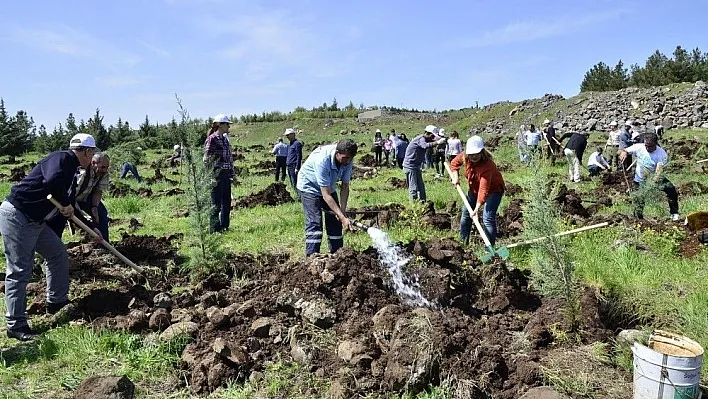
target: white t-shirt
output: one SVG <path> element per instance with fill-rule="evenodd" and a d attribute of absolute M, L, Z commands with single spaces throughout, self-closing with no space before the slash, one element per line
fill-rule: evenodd
<path fill-rule="evenodd" d="M 447 140 L 447 155 L 451 155 L 454 156 L 462 152 L 462 147 L 461 140 L 459 139 L 451 138 Z"/>
<path fill-rule="evenodd" d="M 588 160 L 587 167 L 593 166 L 597 166 L 601 168 L 607 168 L 610 166 L 604 158 L 603 155 L 596 151 L 591 154 Z"/>
<path fill-rule="evenodd" d="M 649 153 L 643 143 L 638 143 L 626 148 L 627 153 L 635 155 L 637 165 L 636 165 L 634 181 L 637 182 L 644 182 L 650 173 L 655 173 L 657 165 L 660 163 L 664 165 L 668 164 L 668 156 L 664 149 L 658 146 L 654 152 Z"/>
<path fill-rule="evenodd" d="M 609 137 L 607 141 L 607 145 L 610 146 L 619 146 L 620 142 L 619 139 L 620 133 L 621 135 L 621 130 L 614 130 L 609 133 Z"/>
<path fill-rule="evenodd" d="M 533 132 L 529 131 L 526 131 L 524 135 L 526 142 L 527 146 L 537 146 L 542 136 L 541 132 L 537 130 Z"/>

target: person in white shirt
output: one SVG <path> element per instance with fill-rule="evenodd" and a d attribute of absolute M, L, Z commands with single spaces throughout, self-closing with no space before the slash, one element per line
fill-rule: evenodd
<path fill-rule="evenodd" d="M 397 143 L 399 139 L 396 133 L 395 129 L 391 129 L 391 131 L 388 139 L 391 143 L 392 147 L 391 148 L 391 152 L 392 166 L 395 166 L 396 164 L 397 157 L 396 152 Z"/>
<path fill-rule="evenodd" d="M 275 157 L 275 181 L 285 181 L 286 175 L 286 170 L 288 150 L 288 145 L 284 143 L 282 138 L 279 138 L 278 141 L 273 148 L 271 152 Z"/>
<path fill-rule="evenodd" d="M 619 153 L 618 149 L 620 145 L 620 136 L 622 132 L 618 127 L 618 123 L 616 121 L 612 121 L 609 126 L 608 138 L 605 147 L 606 150 L 610 146 L 610 164 L 614 166 L 614 167 L 618 167 Z"/>
<path fill-rule="evenodd" d="M 598 146 L 595 151 L 589 157 L 587 165 L 588 165 L 589 177 L 599 176 L 601 170 L 609 170 L 610 166 L 603 156 L 603 148 Z"/>
<path fill-rule="evenodd" d="M 461 141 L 459 138 L 459 133 L 455 130 L 451 133 L 451 137 L 447 140 L 446 157 L 447 161 L 449 162 L 460 153 L 462 152 L 462 146 Z"/>
<path fill-rule="evenodd" d="M 527 148 L 527 153 L 528 155 L 527 162 L 529 162 L 532 155 L 534 154 L 541 155 L 538 154 L 539 150 L 539 143 L 542 138 L 542 133 L 536 129 L 535 124 L 530 124 L 530 128 L 525 134 L 524 136 Z"/>
<path fill-rule="evenodd" d="M 654 133 L 644 133 L 644 143 L 638 143 L 620 151 L 620 161 L 624 162 L 630 154 L 634 154 L 636 161 L 636 166 L 634 179 L 635 189 L 647 183 L 647 179 L 653 174 L 652 181 L 661 190 L 666 194 L 668 201 L 672 221 L 679 221 L 679 213 L 678 194 L 674 186 L 662 173 L 663 169 L 668 162 L 668 156 L 664 149 L 658 146 L 658 136 Z M 635 200 L 635 205 L 634 216 L 643 220 L 644 199 L 640 194 Z"/>
<path fill-rule="evenodd" d="M 525 136 L 526 132 L 526 124 L 521 124 L 520 128 L 515 137 L 516 142 L 520 160 L 521 162 L 526 163 L 527 159 L 526 150 Z"/>

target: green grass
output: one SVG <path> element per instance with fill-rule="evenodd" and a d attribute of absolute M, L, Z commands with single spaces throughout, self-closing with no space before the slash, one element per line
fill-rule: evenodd
<path fill-rule="evenodd" d="M 644 328 L 662 327 L 687 335 L 708 348 L 708 252 L 704 251 L 694 259 L 678 256 L 677 249 L 684 235 L 679 230 L 663 234 L 634 228 L 610 227 L 579 234 L 569 240 L 576 264 L 576 272 L 584 283 L 601 291 L 612 300 L 617 300 L 618 311 L 635 314 Z M 162 394 L 154 393 L 165 380 L 179 378 L 176 368 L 183 342 L 173 345 L 155 345 L 129 334 L 109 331 L 99 332 L 79 324 L 49 330 L 36 344 L 18 344 L 1 336 L 0 398 L 69 398 L 82 378 L 98 373 L 125 373 L 138 385 L 138 398 L 190 398 L 188 390 Z M 231 231 L 222 235 L 221 246 L 232 252 L 280 252 L 302 259 L 304 251 L 304 220 L 301 205 L 297 202 L 272 208 L 262 207 L 231 211 Z M 144 198 L 132 196 L 117 198 L 105 197 L 110 216 L 118 221 L 110 226 L 114 241 L 127 229 L 129 218 L 135 218 L 144 225 L 133 234 L 161 235 L 187 232 L 190 223 L 180 215 L 187 208 L 181 196 Z M 221 389 L 211 394 L 213 398 L 325 397 L 329 381 L 319 381 L 298 365 L 276 360 L 258 380 Z M 409 206 L 408 214 L 414 214 L 405 189 L 389 190 L 384 183 L 391 177 L 404 178 L 400 170 L 383 168 L 374 179 L 353 181 L 349 207 L 360 207 L 395 202 Z M 335 141 L 344 137 L 367 143 L 360 155 L 368 153 L 372 134 L 363 133 L 341 136 L 338 131 L 359 128 L 353 120 L 338 121 L 326 129 L 323 120 L 301 120 L 296 122 L 304 132 L 301 138 L 306 144 Z M 290 123 L 235 125 L 232 129 L 233 143 L 244 148 L 258 143 L 268 148 Z M 386 230 L 393 240 L 402 242 L 443 236 L 456 237 L 456 231 L 442 232 L 425 227 L 414 216 Z M 457 113 L 448 130 L 461 130 L 491 118 L 506 118 L 515 104 L 510 103 L 492 109 Z M 521 185 L 530 177 L 530 170 L 519 165 L 513 143 L 504 143 L 493 153 L 497 162 L 515 165 L 515 171 L 503 174 L 506 180 Z M 424 176 L 429 198 L 441 209 L 449 201 L 459 201 L 456 192 L 447 182 L 433 180 L 434 173 L 426 169 Z M 271 184 L 272 176 L 239 177 L 240 185 L 232 189 L 236 198 L 261 190 Z M 387 122 L 371 127 L 387 131 L 393 128 L 413 138 L 428 121 L 401 123 Z M 707 208 L 708 195 L 680 198 L 681 214 Z M 361 250 L 370 246 L 368 235 L 359 232 L 346 234 L 345 245 Z M 668 218 L 666 202 L 647 204 L 645 217 L 651 219 Z M 708 185 L 708 176 L 673 172 L 669 177 L 677 186 L 688 181 L 698 181 Z M 526 249 L 514 249 L 510 261 L 520 268 L 532 268 Z M 270 157 L 261 153 L 248 152 L 246 161 L 238 161 L 237 166 L 251 166 Z M 617 199 L 614 205 L 601 212 L 631 214 L 630 204 Z M 448 389 L 436 388 L 417 397 L 431 399 L 452 397 Z M 565 162 L 561 159 L 555 167 L 544 165 L 544 171 L 566 176 Z M 668 136 L 706 135 L 703 131 L 669 131 Z M 148 151 L 148 162 L 167 155 L 166 151 Z M 592 182 L 573 187 L 582 192 L 590 192 L 597 184 Z M 173 187 L 166 182 L 151 186 L 153 193 Z M 139 166 L 143 178 L 151 177 L 154 172 L 146 165 Z M 626 368 L 628 355 L 622 352 L 615 360 Z M 644 243 L 650 252 L 638 250 L 634 245 L 619 245 L 623 243 Z M 11 185 L 3 182 L 0 186 L 0 198 L 7 194 Z M 41 158 L 39 154 L 23 156 L 23 163 Z M 126 183 L 135 188 L 142 186 L 130 178 Z M 10 165 L 0 165 L 0 173 L 7 173 Z M 598 134 L 590 138 L 598 144 L 603 141 Z M 176 179 L 167 169 L 162 169 L 165 176 Z M 510 202 L 504 198 L 501 210 Z"/>

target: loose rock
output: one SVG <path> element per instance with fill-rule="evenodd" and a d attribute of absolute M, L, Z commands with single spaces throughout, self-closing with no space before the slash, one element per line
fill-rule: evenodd
<path fill-rule="evenodd" d="M 125 376 L 93 376 L 84 380 L 77 389 L 74 395 L 74 399 L 130 399 L 134 398 L 135 385 Z"/>

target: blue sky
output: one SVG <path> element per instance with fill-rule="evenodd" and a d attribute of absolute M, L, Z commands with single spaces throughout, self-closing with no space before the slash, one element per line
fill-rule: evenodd
<path fill-rule="evenodd" d="M 433 109 L 459 108 L 503 100 L 518 100 L 555 92 L 567 96 L 575 95 L 586 70 L 599 61 L 641 63 L 657 48 L 669 55 L 677 44 L 708 51 L 708 33 L 704 21 L 708 8 L 706 0 L 688 0 L 677 3 L 656 0 L 534 1 L 363 1 L 355 2 L 313 1 L 141 0 L 109 1 L 47 0 L 4 1 L 0 14 L 0 93 L 11 113 L 22 108 L 50 130 L 71 112 L 79 119 L 87 119 L 100 107 L 106 124 L 114 124 L 119 116 L 137 126 L 147 113 L 152 121 L 167 122 L 176 114 L 175 92 L 194 117 L 205 117 L 219 113 L 238 114 L 275 110 L 288 111 L 299 105 L 311 107 L 336 98 L 342 106 L 348 102 Z"/>

